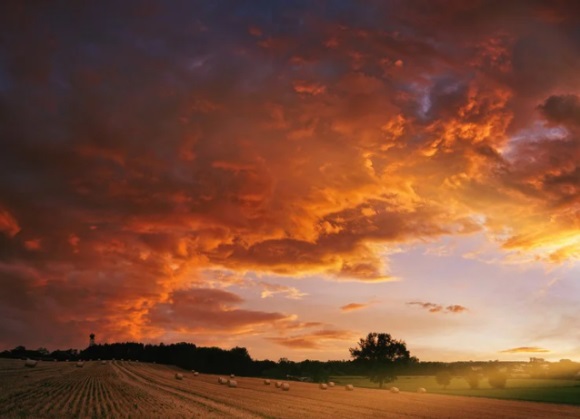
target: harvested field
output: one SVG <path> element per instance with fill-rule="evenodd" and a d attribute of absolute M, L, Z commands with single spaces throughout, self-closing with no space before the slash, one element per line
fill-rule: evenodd
<path fill-rule="evenodd" d="M 231 417 L 256 418 L 272 417 L 277 418 L 368 418 L 374 417 L 397 418 L 542 418 L 556 417 L 560 419 L 580 417 L 580 407 L 573 406 L 464 397 L 402 391 L 397 394 L 371 389 L 357 388 L 351 393 L 338 386 L 321 392 L 317 384 L 292 382 L 288 392 L 274 386 L 265 386 L 263 379 L 236 377 L 237 388 L 220 385 L 215 375 L 202 374 L 198 375 L 171 367 L 154 364 L 113 361 L 103 365 L 99 361 L 85 362 L 84 368 L 76 368 L 74 363 L 39 362 L 35 368 L 25 368 L 22 360 L 0 360 L 0 418 L 59 418 L 86 417 L 95 418 L 200 417 L 204 418 Z M 183 380 L 175 380 L 176 372 L 183 373 Z"/>

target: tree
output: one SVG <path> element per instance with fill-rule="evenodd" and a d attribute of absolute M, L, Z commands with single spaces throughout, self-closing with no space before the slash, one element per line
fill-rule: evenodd
<path fill-rule="evenodd" d="M 349 349 L 352 357 L 358 362 L 363 364 L 367 367 L 368 375 L 371 381 L 378 383 L 380 388 L 383 388 L 383 383 L 393 381 L 396 377 L 397 367 L 410 363 L 410 354 L 404 341 L 393 339 L 390 334 L 384 333 L 369 333 L 366 338 L 361 338 L 358 343 L 358 347 Z"/>
<path fill-rule="evenodd" d="M 445 370 L 439 370 L 435 376 L 436 382 L 440 385 L 445 389 L 450 383 L 452 379 L 452 375 L 449 371 Z"/>
<path fill-rule="evenodd" d="M 494 388 L 505 388 L 507 380 L 507 375 L 505 372 L 498 370 L 492 370 L 488 375 L 488 381 L 490 386 Z"/>
<path fill-rule="evenodd" d="M 471 369 L 469 369 L 464 376 L 464 377 L 468 384 L 471 389 L 478 389 L 480 384 L 481 376 L 478 372 Z"/>

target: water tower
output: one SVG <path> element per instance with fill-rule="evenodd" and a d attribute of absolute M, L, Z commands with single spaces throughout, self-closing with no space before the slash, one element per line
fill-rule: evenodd
<path fill-rule="evenodd" d="M 96 334 L 92 333 L 88 336 L 90 337 L 89 346 L 90 347 L 95 345 L 95 335 Z"/>

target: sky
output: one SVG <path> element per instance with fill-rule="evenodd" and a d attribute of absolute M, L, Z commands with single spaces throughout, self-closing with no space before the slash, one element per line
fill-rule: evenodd
<path fill-rule="evenodd" d="M 125 341 L 153 343 L 192 342 L 201 346 L 246 347 L 255 359 L 349 359 L 349 349 L 369 332 L 385 332 L 405 341 L 411 354 L 424 361 L 562 359 L 580 360 L 580 54 L 580 3 L 573 1 L 441 1 L 437 0 L 349 1 L 170 1 L 26 2 L 6 0 L 0 7 L 0 347 L 85 348 L 92 332 L 98 343 Z"/>

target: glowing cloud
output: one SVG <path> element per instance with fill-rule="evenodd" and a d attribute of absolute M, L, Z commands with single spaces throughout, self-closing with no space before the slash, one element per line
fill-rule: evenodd
<path fill-rule="evenodd" d="M 500 351 L 500 353 L 546 353 L 550 352 L 550 350 L 538 347 L 534 347 L 534 346 L 530 347 L 524 346 L 525 347 L 520 347 L 512 348 Z"/>
<path fill-rule="evenodd" d="M 429 311 L 431 313 L 452 313 L 456 314 L 468 311 L 466 307 L 460 305 L 456 305 L 442 306 L 444 305 L 428 302 L 408 302 L 407 305 L 418 306 Z"/>

